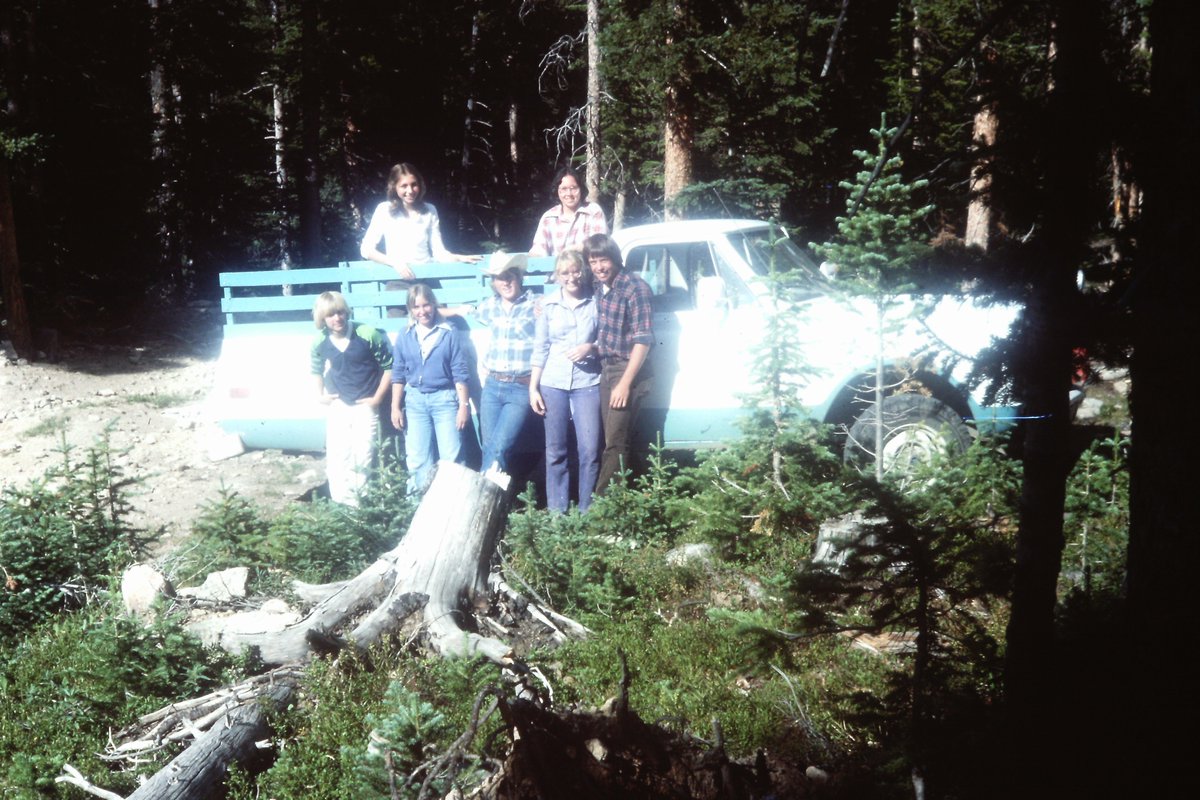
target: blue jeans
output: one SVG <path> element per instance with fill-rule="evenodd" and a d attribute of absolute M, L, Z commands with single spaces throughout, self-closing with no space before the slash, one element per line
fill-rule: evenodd
<path fill-rule="evenodd" d="M 458 400 L 454 388 L 425 393 L 415 390 L 406 391 L 404 396 L 406 429 L 405 438 L 406 462 L 409 474 L 408 488 L 410 492 L 424 491 L 431 480 L 435 459 L 454 461 L 458 459 L 461 446 L 461 436 L 456 427 Z"/>
<path fill-rule="evenodd" d="M 482 448 L 482 469 L 487 471 L 495 462 L 503 472 L 510 473 L 511 455 L 532 412 L 527 385 L 515 382 L 505 382 L 489 378 L 483 388 L 480 411 L 480 420 Z"/>
<path fill-rule="evenodd" d="M 572 425 L 575 433 L 578 468 L 577 496 L 579 510 L 586 511 L 590 505 L 599 469 L 602 440 L 600 398 L 599 386 L 567 390 L 541 386 L 541 393 L 545 405 L 546 473 L 547 507 L 552 510 L 565 512 L 568 508 L 570 496 L 570 472 L 568 460 L 569 439 Z"/>

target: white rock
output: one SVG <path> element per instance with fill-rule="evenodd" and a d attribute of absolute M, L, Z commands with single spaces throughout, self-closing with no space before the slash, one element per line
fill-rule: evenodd
<path fill-rule="evenodd" d="M 245 447 L 239 435 L 237 434 L 219 431 L 211 433 L 206 440 L 208 458 L 212 461 L 219 461 L 238 456 L 245 452 Z"/>
<path fill-rule="evenodd" d="M 122 599 L 127 612 L 134 615 L 143 616 L 149 613 L 155 601 L 161 597 L 171 597 L 175 594 L 170 582 L 161 571 L 149 564 L 137 564 L 126 569 L 122 576 L 121 587 Z"/>
<path fill-rule="evenodd" d="M 1081 402 L 1076 415 L 1076 419 L 1082 421 L 1091 420 L 1097 418 L 1100 414 L 1103 408 L 1104 402 L 1098 398 L 1090 397 L 1085 397 Z"/>
<path fill-rule="evenodd" d="M 709 543 L 693 543 L 684 545 L 669 551 L 665 557 L 667 564 L 674 566 L 682 566 L 690 564 L 698 564 L 702 566 L 711 565 L 713 548 Z"/>
<path fill-rule="evenodd" d="M 238 598 L 246 598 L 246 585 L 248 581 L 249 569 L 245 567 L 235 567 L 218 572 L 210 573 L 203 584 L 198 587 L 188 587 L 182 588 L 178 591 L 179 595 L 197 599 L 218 602 L 225 602 Z"/>

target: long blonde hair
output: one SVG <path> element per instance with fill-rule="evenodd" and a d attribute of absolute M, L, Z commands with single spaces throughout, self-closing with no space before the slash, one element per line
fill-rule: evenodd
<path fill-rule="evenodd" d="M 427 284 L 417 283 L 409 287 L 406 300 L 406 306 L 411 316 L 413 307 L 416 301 L 422 299 L 427 301 L 433 306 L 435 310 L 438 309 L 438 303 L 435 295 L 432 289 Z M 440 317 L 440 311 L 438 311 L 435 318 Z"/>

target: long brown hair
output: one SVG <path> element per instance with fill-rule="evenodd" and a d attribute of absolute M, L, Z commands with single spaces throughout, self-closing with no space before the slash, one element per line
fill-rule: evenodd
<path fill-rule="evenodd" d="M 398 216 L 404 212 L 404 204 L 397 191 L 396 187 L 402 177 L 411 176 L 415 178 L 419 191 L 414 207 L 415 211 L 422 212 L 426 210 L 425 205 L 426 185 L 424 177 L 415 166 L 406 162 L 402 162 L 393 166 L 390 171 L 387 186 L 387 199 L 390 205 L 389 209 L 392 216 Z"/>

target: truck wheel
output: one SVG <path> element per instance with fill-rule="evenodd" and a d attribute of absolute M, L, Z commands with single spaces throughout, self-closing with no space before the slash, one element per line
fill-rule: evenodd
<path fill-rule="evenodd" d="M 939 453 L 965 451 L 972 441 L 971 432 L 961 417 L 945 404 L 931 397 L 915 394 L 899 394 L 884 398 L 882 404 L 882 447 L 883 471 L 903 474 L 929 462 Z M 873 470 L 876 433 L 876 409 L 873 403 L 859 416 L 850 429 L 844 452 L 845 463 L 865 472 Z"/>

